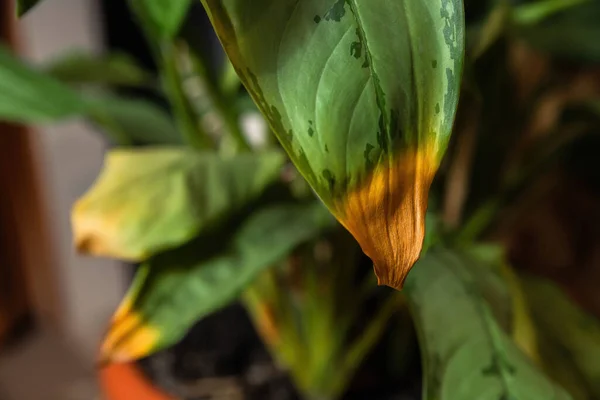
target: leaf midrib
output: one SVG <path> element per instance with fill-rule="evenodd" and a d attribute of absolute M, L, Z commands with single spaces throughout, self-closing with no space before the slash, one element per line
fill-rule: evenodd
<path fill-rule="evenodd" d="M 356 0 L 347 0 L 347 4 L 349 5 L 355 23 L 360 32 L 365 52 L 365 57 L 367 61 L 370 78 L 376 98 L 377 107 L 381 114 L 384 122 L 384 126 L 389 140 L 390 130 L 390 119 L 385 109 L 385 99 L 380 91 L 380 87 L 378 87 L 377 79 L 377 74 L 374 67 L 373 59 L 364 27 L 364 24 L 360 16 L 356 2 Z"/>

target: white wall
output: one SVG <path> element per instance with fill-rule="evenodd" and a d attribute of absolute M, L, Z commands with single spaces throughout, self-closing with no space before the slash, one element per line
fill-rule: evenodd
<path fill-rule="evenodd" d="M 73 344 L 74 350 L 90 361 L 95 355 L 98 343 L 106 327 L 107 322 L 126 289 L 125 269 L 116 261 L 89 258 L 79 255 L 73 250 L 70 226 L 70 209 L 72 204 L 92 184 L 101 166 L 105 145 L 99 136 L 79 121 L 66 123 L 37 129 L 37 151 L 45 184 L 51 226 L 57 257 L 58 274 L 62 298 L 63 332 Z M 35 62 L 45 61 L 68 49 L 83 49 L 97 52 L 102 50 L 102 43 L 99 10 L 94 0 L 47 0 L 33 10 L 18 23 L 22 47 L 26 57 Z"/>

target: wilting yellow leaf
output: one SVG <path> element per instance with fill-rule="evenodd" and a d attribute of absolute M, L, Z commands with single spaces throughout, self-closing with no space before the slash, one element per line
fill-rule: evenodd
<path fill-rule="evenodd" d="M 372 173 L 357 189 L 349 191 L 346 198 L 338 202 L 339 220 L 355 237 L 364 251 L 373 261 L 379 284 L 401 289 L 409 271 L 420 255 L 425 233 L 425 219 L 429 189 L 438 165 L 438 158 L 433 148 L 423 148 L 419 150 L 407 151 L 387 164 L 379 164 Z"/>

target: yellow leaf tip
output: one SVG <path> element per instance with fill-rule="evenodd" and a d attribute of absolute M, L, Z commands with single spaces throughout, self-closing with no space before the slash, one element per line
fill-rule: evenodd
<path fill-rule="evenodd" d="M 120 315 L 116 315 L 110 327 L 100 350 L 98 365 L 105 365 L 115 363 L 124 363 L 136 360 L 144 357 L 148 355 L 155 349 L 159 339 L 159 332 L 153 327 L 143 323 L 142 318 L 136 313 L 129 313 L 125 314 L 121 311 Z"/>
<path fill-rule="evenodd" d="M 385 285 L 400 290 L 403 286 L 407 275 L 421 253 L 425 232 L 425 218 L 427 207 L 429 189 L 438 165 L 437 153 L 430 147 L 403 152 L 386 163 L 378 165 L 362 184 L 348 193 L 338 206 L 341 223 L 352 233 L 366 255 L 372 259 L 379 285 Z"/>

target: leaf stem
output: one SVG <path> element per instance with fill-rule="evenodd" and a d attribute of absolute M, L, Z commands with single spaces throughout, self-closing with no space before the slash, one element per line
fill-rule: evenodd
<path fill-rule="evenodd" d="M 178 127 L 189 145 L 194 148 L 199 149 L 212 148 L 212 142 L 205 131 L 203 130 L 200 122 L 197 118 L 193 109 L 189 101 L 186 96 L 183 88 L 182 79 L 177 61 L 178 55 L 176 45 L 172 43 L 163 43 L 160 47 L 162 62 L 162 73 L 165 89 L 172 105 Z"/>
<path fill-rule="evenodd" d="M 193 64 L 195 72 L 201 81 L 212 104 L 221 118 L 228 132 L 234 140 L 239 150 L 246 151 L 252 150 L 240 126 L 237 115 L 233 107 L 229 106 L 228 102 L 231 101 L 221 90 L 220 86 L 209 76 L 207 68 L 199 57 L 190 53 L 190 58 Z"/>

